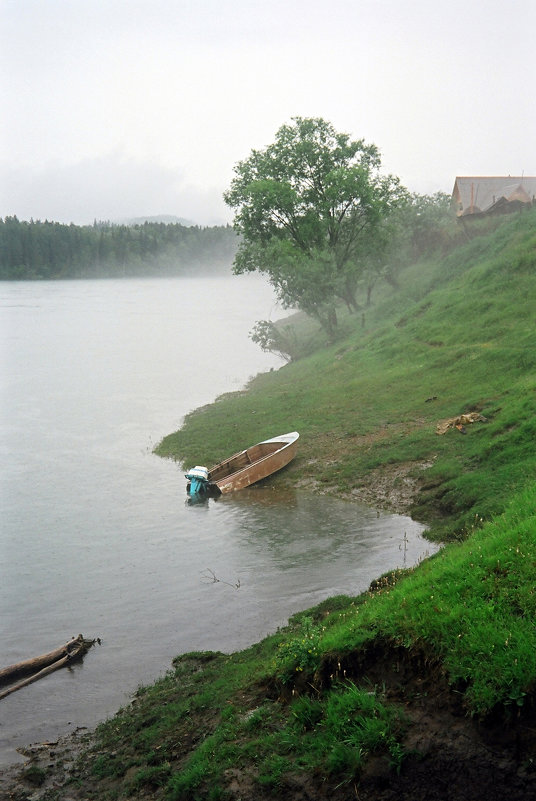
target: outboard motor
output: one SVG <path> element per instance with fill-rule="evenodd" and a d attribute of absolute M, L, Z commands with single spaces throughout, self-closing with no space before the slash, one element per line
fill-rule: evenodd
<path fill-rule="evenodd" d="M 195 495 L 205 493 L 208 489 L 208 469 L 203 466 L 195 466 L 188 471 L 185 475 L 185 478 L 190 481 L 190 485 L 188 491 L 190 495 Z"/>

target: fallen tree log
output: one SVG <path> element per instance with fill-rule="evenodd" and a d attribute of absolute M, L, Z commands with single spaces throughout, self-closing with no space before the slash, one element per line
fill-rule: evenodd
<path fill-rule="evenodd" d="M 46 654 L 14 664 L 0 671 L 0 684 L 9 684 L 21 676 L 31 674 L 28 678 L 18 682 L 0 693 L 0 700 L 21 688 L 82 657 L 96 641 L 85 639 L 81 634 L 65 645 Z"/>
<path fill-rule="evenodd" d="M 76 648 L 83 639 L 81 634 L 64 645 L 48 653 L 26 660 L 16 663 L 0 670 L 0 685 L 12 682 L 21 676 L 36 672 L 41 669 L 63 657 Z"/>

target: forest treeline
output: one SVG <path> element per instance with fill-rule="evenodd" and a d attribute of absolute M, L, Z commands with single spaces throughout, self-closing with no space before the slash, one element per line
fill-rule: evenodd
<path fill-rule="evenodd" d="M 0 280 L 28 280 L 182 275 L 200 271 L 207 273 L 229 270 L 237 248 L 237 235 L 231 226 L 200 227 L 150 222 L 130 226 L 96 222 L 89 227 L 46 221 L 21 221 L 15 216 L 0 219 Z"/>

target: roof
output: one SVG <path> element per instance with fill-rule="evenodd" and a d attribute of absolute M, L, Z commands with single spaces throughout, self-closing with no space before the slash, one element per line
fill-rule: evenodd
<path fill-rule="evenodd" d="M 452 195 L 452 202 L 458 216 L 470 214 L 487 213 L 502 210 L 511 203 L 516 205 L 534 202 L 536 195 L 536 177 L 532 176 L 457 176 L 455 182 Z"/>

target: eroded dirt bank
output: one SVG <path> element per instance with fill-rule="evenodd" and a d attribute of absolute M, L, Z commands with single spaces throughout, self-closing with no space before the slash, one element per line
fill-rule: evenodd
<path fill-rule="evenodd" d="M 404 705 L 411 723 L 405 745 L 409 753 L 399 773 L 393 769 L 385 757 L 372 757 L 358 783 L 337 788 L 316 777 L 296 776 L 283 787 L 278 795 L 260 793 L 247 771 L 229 771 L 227 788 L 230 801 L 273 801 L 274 797 L 297 801 L 427 801 L 515 801 L 525 801 L 536 796 L 536 720 L 535 716 L 505 725 L 497 722 L 484 724 L 475 723 L 463 715 L 448 696 L 432 693 Z M 6 769 L 0 779 L 0 798 L 6 801 L 82 801 L 102 798 L 111 787 L 96 782 L 79 761 L 81 752 L 91 742 L 91 734 L 79 731 L 54 743 L 37 744 L 24 750 L 29 762 Z M 141 797 L 163 798 L 162 791 L 155 788 Z"/>

